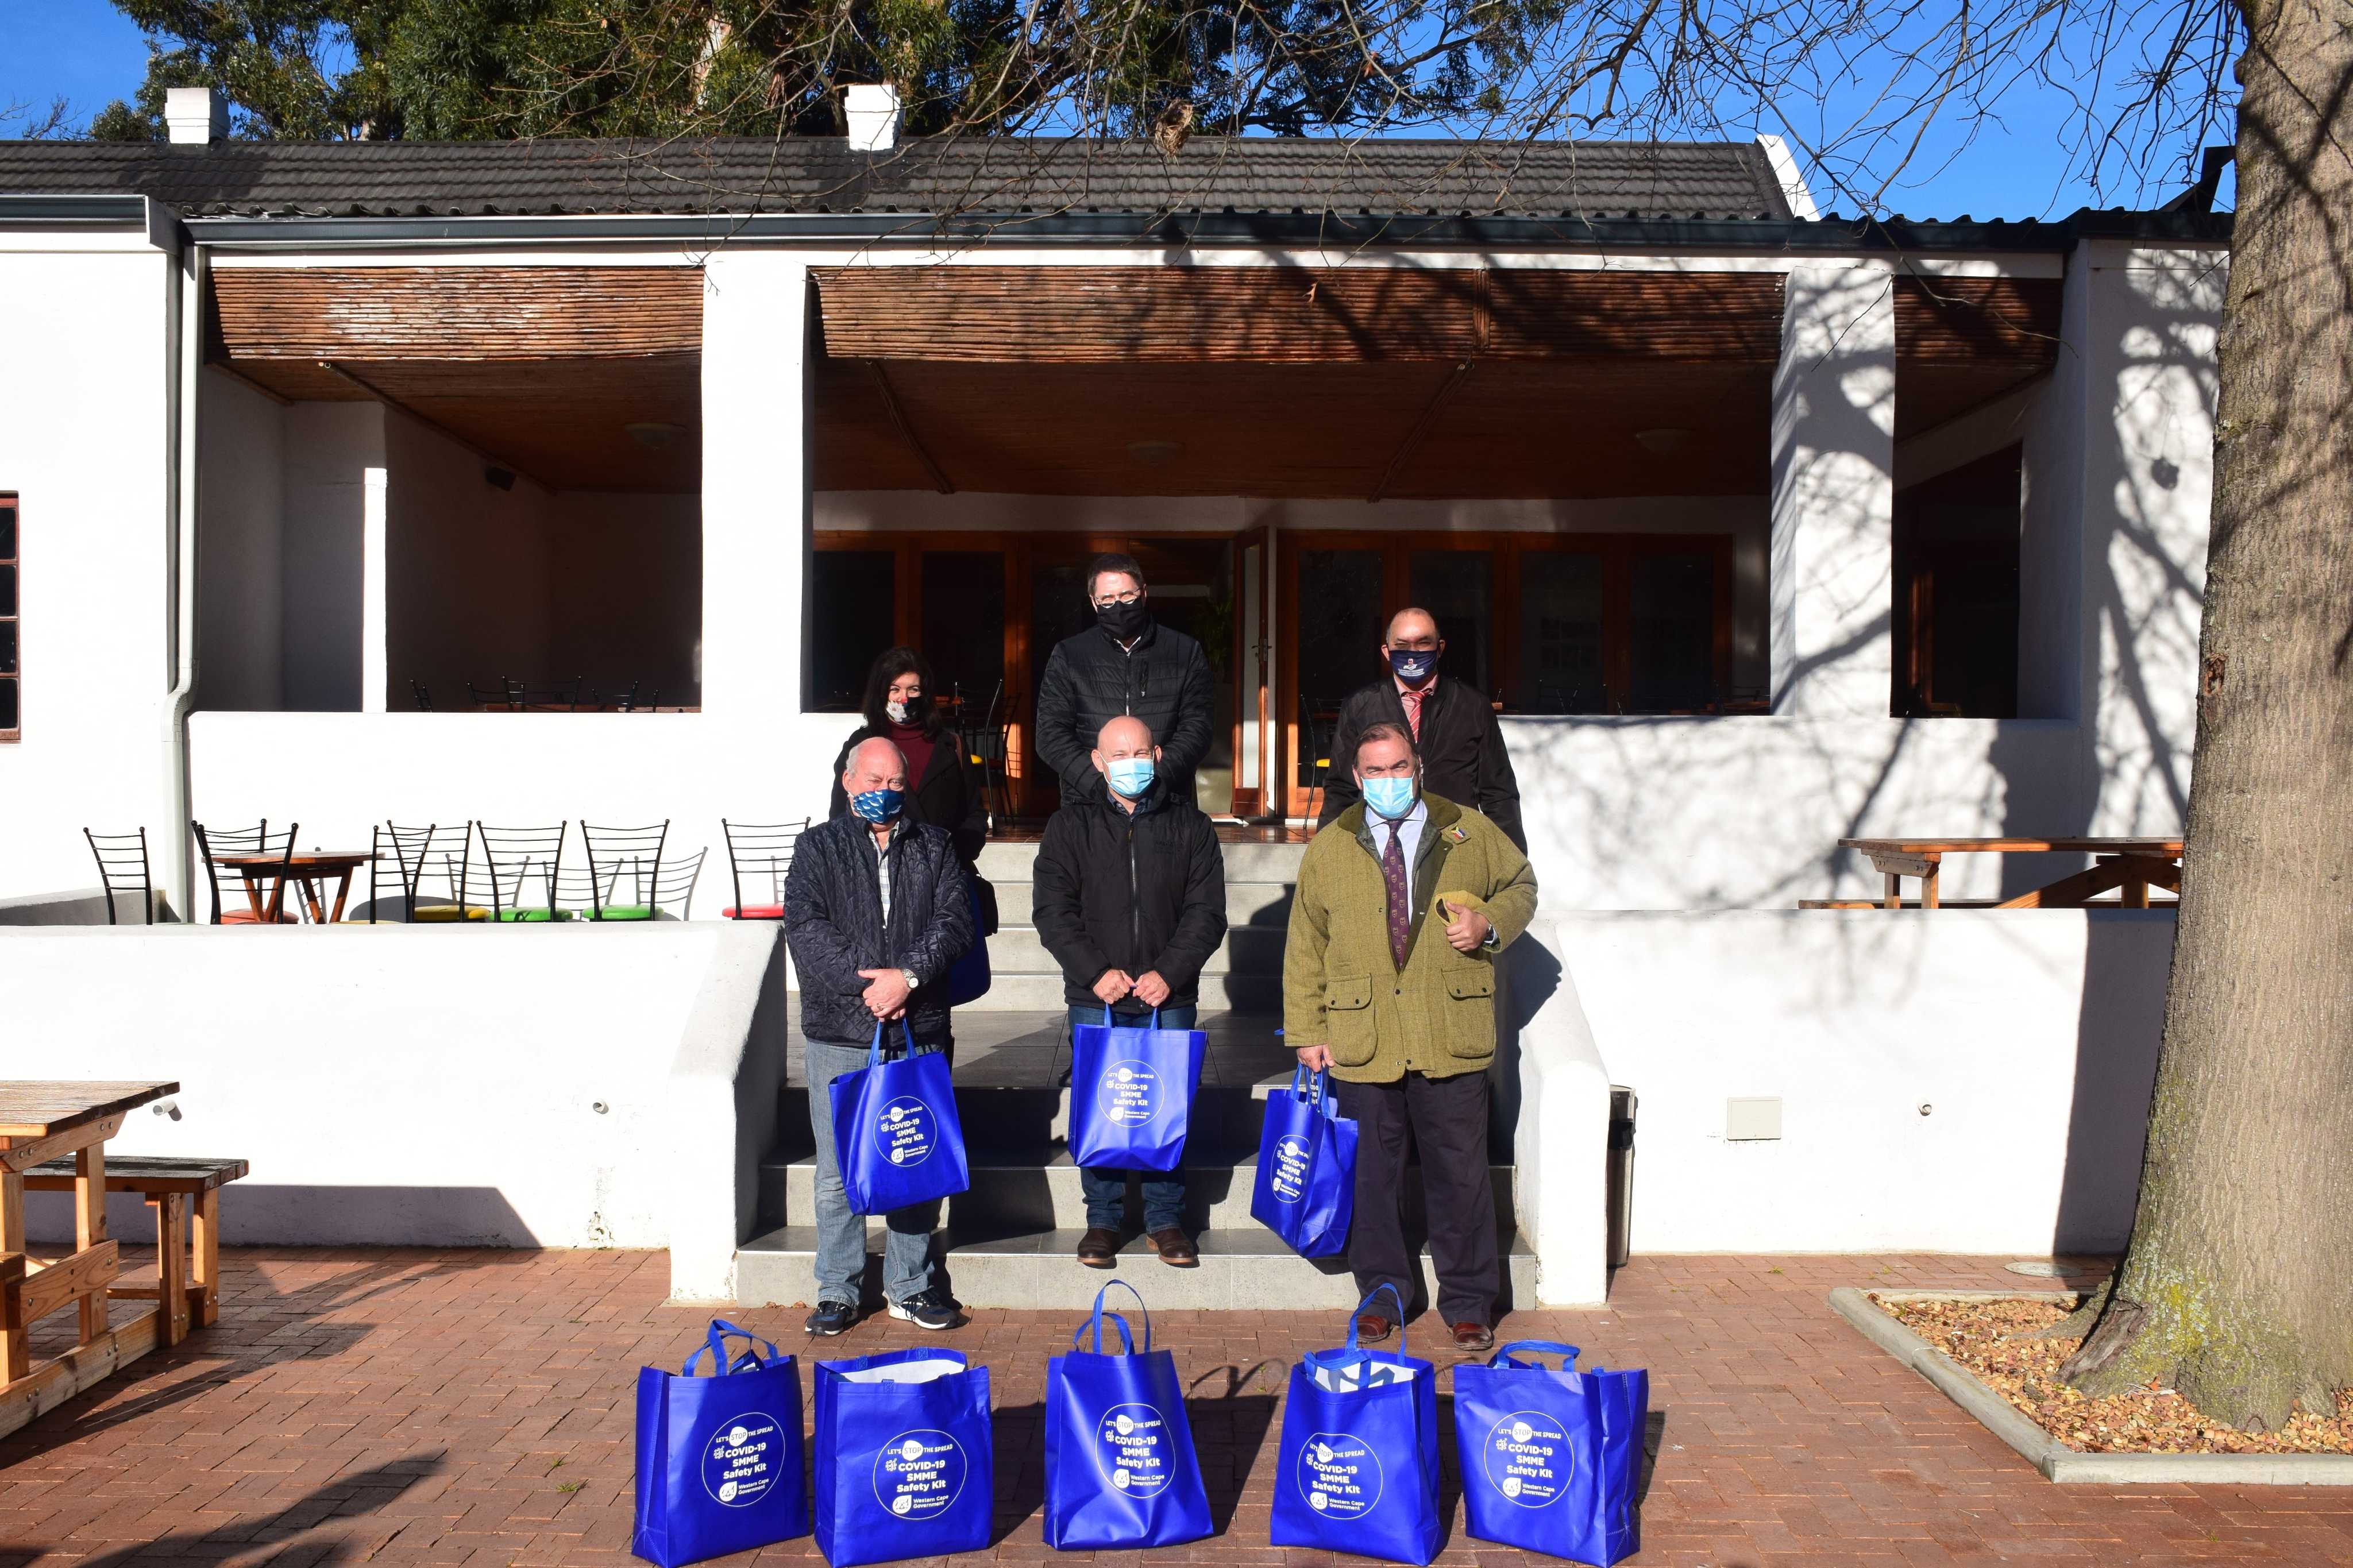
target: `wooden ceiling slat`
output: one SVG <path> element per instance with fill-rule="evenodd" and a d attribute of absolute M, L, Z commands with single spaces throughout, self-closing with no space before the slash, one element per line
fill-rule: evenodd
<path fill-rule="evenodd" d="M 702 274 L 691 268 L 491 267 L 225 268 L 212 274 L 215 311 L 214 355 L 242 367 L 246 360 L 336 360 L 540 361 L 583 356 L 621 358 L 701 353 Z"/>
<path fill-rule="evenodd" d="M 1905 277 L 1896 280 L 1894 300 L 1898 359 L 1915 362 L 1966 363 L 1992 361 L 2047 368 L 2055 363 L 2062 324 L 2063 282 L 2056 279 Z"/>

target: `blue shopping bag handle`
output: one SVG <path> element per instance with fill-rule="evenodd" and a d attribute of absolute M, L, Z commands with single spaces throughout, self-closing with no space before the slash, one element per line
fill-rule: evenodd
<path fill-rule="evenodd" d="M 1104 1005 L 1105 1018 L 1103 1026 L 1107 1028 L 1116 1026 L 1111 1005 L 1107 1001 Z M 1160 1027 L 1160 1008 L 1155 1005 L 1151 1011 L 1151 1027 L 1156 1032 Z"/>
<path fill-rule="evenodd" d="M 1386 1293 L 1397 1305 L 1398 1354 L 1405 1354 L 1405 1309 L 1400 1292 L 1394 1284 L 1385 1283 L 1365 1296 L 1349 1316 L 1349 1330 L 1345 1348 L 1328 1351 L 1308 1352 L 1302 1359 L 1308 1363 L 1340 1373 L 1356 1372 L 1358 1387 L 1364 1386 L 1365 1367 L 1374 1360 L 1373 1355 L 1359 1345 L 1357 1323 L 1362 1314 Z"/>
<path fill-rule="evenodd" d="M 1562 1371 L 1573 1370 L 1574 1361 L 1581 1353 L 1580 1347 L 1561 1342 L 1530 1340 L 1509 1342 L 1500 1347 L 1488 1363 L 1490 1367 L 1525 1369 L 1526 1364 L 1512 1359 L 1514 1352 L 1551 1353 L 1563 1356 Z"/>
<path fill-rule="evenodd" d="M 766 1370 L 781 1356 L 775 1344 L 727 1321 L 713 1319 L 709 1325 L 705 1345 L 691 1352 L 681 1366 L 681 1375 L 697 1377 L 696 1365 L 707 1351 L 713 1358 L 715 1376 L 745 1370 Z M 749 1347 L 731 1364 L 725 1343 L 728 1338 L 741 1338 L 749 1342 Z M 765 1346 L 768 1360 L 762 1360 L 758 1350 Z"/>
<path fill-rule="evenodd" d="M 881 1020 L 877 1020 L 873 1038 L 871 1044 L 867 1066 L 871 1068 L 881 1065 L 881 1052 L 887 1024 Z M 917 1052 L 910 1023 L 903 1015 L 900 1020 L 907 1055 L 910 1058 Z"/>
<path fill-rule="evenodd" d="M 1103 1326 L 1105 1316 L 1103 1299 L 1111 1288 L 1126 1288 L 1134 1298 L 1144 1321 L 1144 1353 L 1151 1353 L 1151 1334 L 1148 1310 L 1139 1291 L 1127 1281 L 1114 1279 L 1098 1290 L 1092 1319 L 1094 1353 L 1103 1353 Z M 1107 1315 L 1118 1328 L 1126 1355 L 1137 1353 L 1127 1322 L 1120 1313 L 1113 1312 Z M 1083 1351 L 1090 1324 L 1083 1321 L 1073 1334 L 1073 1349 Z"/>
<path fill-rule="evenodd" d="M 1311 1072 L 1303 1062 L 1296 1066 L 1291 1090 L 1295 1100 L 1308 1104 L 1326 1121 L 1337 1119 L 1337 1105 L 1327 1097 L 1330 1080 L 1328 1071 L 1321 1069 Z"/>

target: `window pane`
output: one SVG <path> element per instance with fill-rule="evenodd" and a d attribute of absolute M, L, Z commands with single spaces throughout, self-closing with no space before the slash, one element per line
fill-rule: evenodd
<path fill-rule="evenodd" d="M 1297 783 L 1313 784 L 1314 742 L 1327 742 L 1341 703 L 1348 694 L 1375 677 L 1383 627 L 1381 595 L 1384 564 L 1380 552 L 1365 550 L 1303 550 L 1299 555 L 1297 656 L 1300 700 L 1314 728 L 1303 737 L 1297 759 Z"/>
<path fill-rule="evenodd" d="M 18 682 L 13 679 L 0 679 L 0 731 L 18 729 Z"/>
<path fill-rule="evenodd" d="M 1603 658 L 1603 563 L 1598 553 L 1525 551 L 1521 555 L 1520 689 L 1516 705 L 1520 711 L 1537 713 L 1591 713 L 1608 710 Z"/>
<path fill-rule="evenodd" d="M 1419 551 L 1412 552 L 1409 565 L 1409 602 L 1426 609 L 1436 617 L 1446 649 L 1440 672 L 1484 694 L 1492 693 L 1491 670 L 1492 629 L 1490 620 L 1492 555 L 1483 551 Z"/>
<path fill-rule="evenodd" d="M 814 553 L 810 648 L 810 696 L 813 711 L 856 712 L 861 705 L 865 678 L 875 658 L 892 645 L 895 616 L 893 553 L 888 551 L 818 551 Z"/>
<path fill-rule="evenodd" d="M 17 552 L 17 508 L 13 500 L 0 502 L 0 559 L 14 559 Z"/>
<path fill-rule="evenodd" d="M 1005 556 L 1000 552 L 927 552 L 921 559 L 922 614 L 920 650 L 933 666 L 940 696 L 962 693 L 972 722 L 983 720 L 1003 673 Z"/>
<path fill-rule="evenodd" d="M 1630 710 L 1649 712 L 1693 710 L 1714 702 L 1715 562 L 1713 553 L 1639 552 L 1632 558 L 1630 588 Z"/>
<path fill-rule="evenodd" d="M 0 622 L 0 674 L 16 674 L 17 669 L 17 623 L 14 621 Z"/>
<path fill-rule="evenodd" d="M 0 565 L 0 616 L 15 616 L 17 612 L 16 598 L 16 586 L 17 568 L 13 565 Z"/>

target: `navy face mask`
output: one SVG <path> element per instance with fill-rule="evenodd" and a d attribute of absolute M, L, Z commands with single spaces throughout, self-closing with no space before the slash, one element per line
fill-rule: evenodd
<path fill-rule="evenodd" d="M 850 797 L 849 804 L 854 815 L 870 824 L 878 826 L 891 821 L 899 816 L 902 807 L 904 795 L 902 791 L 891 789 L 858 793 Z"/>
<path fill-rule="evenodd" d="M 1409 685 L 1418 686 L 1431 678 L 1434 673 L 1438 657 L 1436 650 L 1419 649 L 1390 649 L 1388 656 L 1392 668 L 1399 679 Z"/>

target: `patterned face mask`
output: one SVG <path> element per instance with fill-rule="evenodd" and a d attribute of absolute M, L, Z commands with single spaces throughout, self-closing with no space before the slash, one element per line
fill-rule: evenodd
<path fill-rule="evenodd" d="M 911 710 L 909 705 L 896 700 L 886 701 L 885 713 L 890 721 L 895 724 L 904 725 L 909 723 Z"/>
<path fill-rule="evenodd" d="M 890 822 L 901 814 L 904 797 L 903 790 L 884 789 L 860 793 L 851 796 L 849 803 L 854 815 L 871 824 L 879 825 Z"/>
<path fill-rule="evenodd" d="M 1434 650 L 1421 649 L 1391 649 L 1388 657 L 1398 679 L 1409 685 L 1418 685 L 1426 680 L 1434 673 L 1437 656 Z"/>

